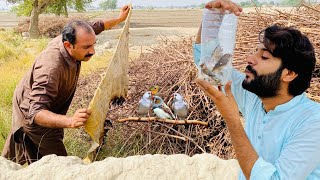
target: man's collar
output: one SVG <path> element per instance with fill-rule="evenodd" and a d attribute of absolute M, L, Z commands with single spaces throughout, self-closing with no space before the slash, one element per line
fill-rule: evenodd
<path fill-rule="evenodd" d="M 303 94 L 296 96 L 289 101 L 283 104 L 276 106 L 274 110 L 269 111 L 269 112 L 276 113 L 290 110 L 291 109 L 297 105 L 303 98 L 306 98 L 306 94 L 305 93 L 301 93 Z"/>
<path fill-rule="evenodd" d="M 73 59 L 65 48 L 61 38 L 61 35 L 60 37 L 59 46 L 60 52 L 62 55 L 65 61 L 71 66 L 75 66 L 79 63 L 78 62 L 73 60 Z"/>

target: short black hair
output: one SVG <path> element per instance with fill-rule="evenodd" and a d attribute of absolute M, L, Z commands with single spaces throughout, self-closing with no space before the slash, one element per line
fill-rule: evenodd
<path fill-rule="evenodd" d="M 90 32 L 94 32 L 92 28 L 87 22 L 80 20 L 73 20 L 71 21 L 65 25 L 62 31 L 62 42 L 68 41 L 69 42 L 73 45 L 76 43 L 76 33 L 78 28 L 82 28 L 83 29 L 87 32 L 90 33 Z"/>
<path fill-rule="evenodd" d="M 294 96 L 302 94 L 306 89 L 310 87 L 310 83 L 315 66 L 316 61 L 314 48 L 309 39 L 298 30 L 292 27 L 283 27 L 279 25 L 272 25 L 261 32 L 259 36 L 259 40 L 263 43 L 266 48 L 269 49 L 274 57 L 278 57 L 281 59 L 283 68 L 293 71 L 299 75 L 289 84 L 289 94 Z"/>

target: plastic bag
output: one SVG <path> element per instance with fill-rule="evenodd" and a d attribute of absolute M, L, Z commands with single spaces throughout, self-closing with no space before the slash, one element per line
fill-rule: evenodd
<path fill-rule="evenodd" d="M 230 78 L 232 66 L 232 58 L 235 45 L 237 22 L 237 17 L 232 13 L 218 9 L 205 9 L 203 15 L 201 35 L 201 52 L 200 61 L 198 69 L 198 77 L 205 80 L 211 84 L 218 86 L 225 85 Z"/>

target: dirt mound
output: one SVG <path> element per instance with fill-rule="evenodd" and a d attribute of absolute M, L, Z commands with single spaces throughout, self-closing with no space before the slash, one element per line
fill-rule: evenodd
<path fill-rule="evenodd" d="M 88 165 L 84 164 L 80 158 L 71 156 L 67 157 L 63 157 L 54 155 L 45 156 L 40 160 L 32 164 L 25 168 L 12 162 L 0 157 L 0 179 L 84 179 L 169 179 L 205 179 L 215 179 L 228 180 L 237 179 L 239 168 L 239 166 L 236 160 L 222 160 L 211 154 L 201 154 L 190 157 L 186 155 L 178 154 L 180 155 L 172 155 L 168 156 L 164 155 L 154 155 L 134 156 L 126 158 L 115 158 L 111 157 Z"/>

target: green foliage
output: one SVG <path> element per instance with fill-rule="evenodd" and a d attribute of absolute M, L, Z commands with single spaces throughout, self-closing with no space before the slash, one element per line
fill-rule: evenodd
<path fill-rule="evenodd" d="M 68 16 L 67 5 L 67 1 L 69 0 L 56 0 L 55 3 L 52 4 L 47 7 L 46 12 L 47 13 L 51 13 L 55 14 L 59 16 L 63 14 L 64 15 L 67 17 Z"/>
<path fill-rule="evenodd" d="M 33 0 L 26 0 L 24 1 L 20 4 L 12 7 L 11 10 L 13 12 L 19 16 L 30 16 L 31 14 L 32 8 L 33 8 L 32 6 Z"/>
<path fill-rule="evenodd" d="M 70 8 L 74 9 L 78 12 L 84 12 L 85 10 L 86 5 L 87 5 L 94 1 L 92 0 L 56 0 L 54 4 L 49 5 L 46 11 L 48 13 L 52 13 L 59 16 L 61 15 L 68 16 L 68 8 Z"/>
<path fill-rule="evenodd" d="M 104 9 L 102 10 L 106 10 L 110 9 L 112 10 L 116 9 L 117 5 L 117 0 L 108 0 L 104 1 L 99 4 L 100 8 Z"/>
<path fill-rule="evenodd" d="M 253 7 L 255 6 L 260 7 L 265 5 L 268 6 L 272 6 L 277 5 L 274 1 L 264 2 L 260 2 L 257 0 L 250 0 L 248 1 L 244 1 L 239 3 L 240 6 L 244 8 L 249 7 Z"/>
<path fill-rule="evenodd" d="M 94 1 L 92 0 L 72 0 L 74 1 L 73 3 L 69 3 L 69 6 L 74 8 L 77 12 L 83 12 L 85 11 L 85 7 L 86 5 L 91 3 L 92 2 Z"/>
<path fill-rule="evenodd" d="M 45 11 L 47 13 L 52 13 L 59 16 L 61 15 L 68 16 L 68 8 L 70 8 L 74 9 L 78 12 L 84 12 L 85 10 L 86 5 L 87 5 L 93 2 L 93 0 L 56 0 L 49 4 L 48 5 Z M 19 4 L 11 8 L 11 11 L 18 15 L 19 16 L 30 16 L 33 6 L 32 7 L 34 0 L 24 0 Z"/>
<path fill-rule="evenodd" d="M 205 3 L 203 3 L 198 6 L 203 9 L 204 7 L 205 9 Z"/>
<path fill-rule="evenodd" d="M 283 0 L 281 3 L 281 5 L 288 6 L 297 6 L 300 2 L 302 0 Z"/>
<path fill-rule="evenodd" d="M 11 31 L 0 31 L 0 49 L 1 47 L 0 56 L 0 88 L 2 91 L 0 94 L 0 151 L 3 148 L 5 140 L 9 132 L 11 127 L 12 105 L 12 98 L 14 90 L 17 84 L 20 80 L 24 74 L 30 67 L 35 58 L 36 55 L 40 53 L 40 51 L 46 47 L 48 40 L 46 39 L 41 39 L 33 40 L 29 39 L 25 40 L 19 35 L 15 34 Z"/>

